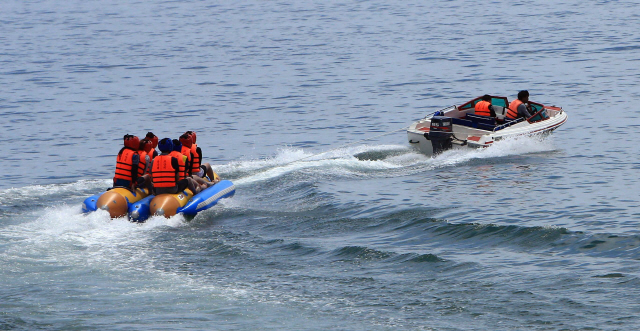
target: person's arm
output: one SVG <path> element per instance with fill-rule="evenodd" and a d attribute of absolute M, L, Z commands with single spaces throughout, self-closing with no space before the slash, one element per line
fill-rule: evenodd
<path fill-rule="evenodd" d="M 178 160 L 174 157 L 172 157 L 171 160 L 171 164 L 174 169 L 175 173 L 175 182 L 177 183 L 180 179 L 179 173 L 180 169 Z"/>
<path fill-rule="evenodd" d="M 492 105 L 489 105 L 488 107 L 490 112 L 490 116 L 492 117 L 496 117 L 496 114 L 494 110 Z"/>
<path fill-rule="evenodd" d="M 526 118 L 527 119 L 531 117 L 531 115 L 527 109 L 526 105 L 524 103 L 519 105 L 517 110 L 519 115 L 520 115 Z"/>
<path fill-rule="evenodd" d="M 198 148 L 197 146 L 196 151 L 199 157 L 200 163 L 202 166 L 203 161 L 201 148 L 199 146 Z"/>
<path fill-rule="evenodd" d="M 138 154 L 134 154 L 132 157 L 131 182 L 131 189 L 135 189 L 135 187 L 137 184 L 138 173 L 138 169 L 140 161 L 140 158 Z"/>

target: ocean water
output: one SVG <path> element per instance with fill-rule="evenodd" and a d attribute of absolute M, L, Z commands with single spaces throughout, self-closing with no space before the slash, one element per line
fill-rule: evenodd
<path fill-rule="evenodd" d="M 640 3 L 632 1 L 362 1 L 2 1 L 0 7 L 0 139 L 0 282 L 0 330 L 636 330 L 640 328 L 640 192 L 638 148 L 640 80 Z M 103 212 L 81 215 L 81 200 L 109 186 L 123 134 L 154 134 L 175 138 L 185 130 L 195 130 L 205 158 L 221 176 L 237 184 L 236 195 L 194 218 L 153 218 L 143 225 L 110 219 Z M 502 141 L 488 149 L 448 151 L 432 159 L 411 149 L 403 129 L 426 114 L 486 93 L 514 98 L 521 89 L 529 89 L 533 101 L 564 107 L 570 120 L 547 138 L 532 137 Z"/>

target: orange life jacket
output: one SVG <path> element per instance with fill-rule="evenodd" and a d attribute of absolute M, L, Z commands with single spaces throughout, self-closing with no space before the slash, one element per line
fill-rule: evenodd
<path fill-rule="evenodd" d="M 138 151 L 140 158 L 138 169 L 138 176 L 140 177 L 146 173 L 144 172 L 147 172 L 146 166 L 147 168 L 146 159 L 147 153 L 144 151 Z"/>
<path fill-rule="evenodd" d="M 117 161 L 114 179 L 121 179 L 129 181 L 133 181 L 131 171 L 133 167 L 133 156 L 139 153 L 127 147 L 123 149 L 121 153 L 117 157 Z M 140 168 L 139 165 L 138 172 Z"/>
<path fill-rule="evenodd" d="M 192 172 L 191 173 L 192 167 L 191 168 L 192 158 L 193 160 L 191 150 L 190 148 L 183 145 L 181 151 L 182 154 L 186 156 L 187 156 L 187 161 L 186 165 L 187 169 L 187 173 L 189 176 Z"/>
<path fill-rule="evenodd" d="M 523 103 L 521 100 L 517 99 L 510 103 L 508 108 L 507 111 L 506 118 L 511 119 L 516 119 L 518 116 L 518 112 L 517 108 Z"/>
<path fill-rule="evenodd" d="M 177 151 L 172 151 L 169 155 L 176 158 L 178 160 L 179 168 L 179 180 L 186 178 L 187 174 L 186 163 L 186 156 L 185 156 L 181 153 Z"/>
<path fill-rule="evenodd" d="M 158 155 L 154 160 L 152 170 L 152 182 L 155 187 L 173 187 L 177 186 L 176 173 L 178 170 L 173 167 L 172 162 L 173 157 L 170 155 Z"/>
<path fill-rule="evenodd" d="M 200 171 L 201 159 L 200 155 L 197 152 L 197 146 L 194 142 L 191 147 L 192 159 L 192 166 L 191 164 L 192 173 L 196 173 Z"/>
<path fill-rule="evenodd" d="M 482 100 L 476 104 L 475 107 L 475 115 L 486 116 L 491 116 L 489 107 L 491 103 L 487 101 Z"/>

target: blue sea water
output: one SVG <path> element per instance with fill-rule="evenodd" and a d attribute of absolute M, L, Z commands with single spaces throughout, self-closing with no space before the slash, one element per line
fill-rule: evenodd
<path fill-rule="evenodd" d="M 4 1 L 0 5 L 0 189 L 0 329 L 15 330 L 630 330 L 640 329 L 640 201 L 638 148 L 640 77 L 640 3 L 632 1 L 339 1 Z M 110 219 L 103 212 L 81 215 L 81 200 L 109 186 L 123 134 L 155 134 L 174 138 L 186 130 L 196 130 L 205 158 L 221 176 L 237 184 L 236 196 L 190 220 L 153 218 L 143 225 Z M 425 114 L 488 93 L 513 98 L 521 89 L 529 89 L 533 101 L 564 107 L 570 120 L 547 139 L 530 138 L 502 141 L 485 150 L 451 150 L 433 159 L 412 150 L 402 129 Z"/>

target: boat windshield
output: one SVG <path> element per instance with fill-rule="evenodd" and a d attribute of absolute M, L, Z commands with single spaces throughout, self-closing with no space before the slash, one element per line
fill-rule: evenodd
<path fill-rule="evenodd" d="M 544 109 L 539 110 L 539 111 L 527 120 L 531 123 L 540 121 L 548 119 L 549 117 L 547 113 L 546 109 L 542 108 Z"/>

